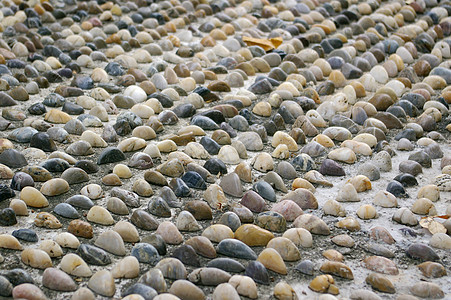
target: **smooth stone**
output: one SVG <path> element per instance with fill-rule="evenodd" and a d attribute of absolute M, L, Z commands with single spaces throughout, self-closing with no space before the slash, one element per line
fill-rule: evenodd
<path fill-rule="evenodd" d="M 364 261 L 366 268 L 379 273 L 393 275 L 397 275 L 399 272 L 397 267 L 396 264 L 389 259 L 385 257 L 379 256 L 369 256 L 371 257 L 367 257 Z"/>
<path fill-rule="evenodd" d="M 408 198 L 409 196 L 404 188 L 402 184 L 397 181 L 391 181 L 387 186 L 386 190 L 392 194 L 397 197 L 404 198 Z"/>
<path fill-rule="evenodd" d="M 149 264 L 154 265 L 160 260 L 160 257 L 158 252 L 156 248 L 150 244 L 146 243 L 138 243 L 132 248 L 131 255 L 136 257 L 140 263 L 145 263 Z"/>
<path fill-rule="evenodd" d="M 424 262 L 425 261 L 437 261 L 440 259 L 433 249 L 426 245 L 419 243 L 415 243 L 411 245 L 410 245 L 406 251 L 407 256 L 410 258 L 419 260 Z"/>
<path fill-rule="evenodd" d="M 108 147 L 100 153 L 97 163 L 99 165 L 103 164 L 119 162 L 120 161 L 125 160 L 125 156 L 123 152 L 119 149 L 114 147 Z"/>
<path fill-rule="evenodd" d="M 245 273 L 245 275 L 251 277 L 255 282 L 266 285 L 269 285 L 269 275 L 267 270 L 263 264 L 257 261 L 251 261 L 246 268 Z"/>
<path fill-rule="evenodd" d="M 231 284 L 227 283 L 222 283 L 217 286 L 213 293 L 213 299 L 225 299 L 236 300 L 240 299 L 238 292 L 236 290 Z"/>
<path fill-rule="evenodd" d="M 93 265 L 101 265 L 101 266 L 110 264 L 111 263 L 111 259 L 107 252 L 95 246 L 88 244 L 81 244 L 77 249 L 77 254 L 86 262 Z"/>
<path fill-rule="evenodd" d="M 345 171 L 343 169 L 339 164 L 334 161 L 330 159 L 325 159 L 322 163 L 320 167 L 319 172 L 324 175 L 337 176 L 343 176 L 345 175 Z"/>
<path fill-rule="evenodd" d="M 407 160 L 402 162 L 399 164 L 399 171 L 405 173 L 411 174 L 411 175 L 415 176 L 421 173 L 422 173 L 422 167 L 418 162 L 411 160 Z"/>
<path fill-rule="evenodd" d="M 68 292 L 66 291 L 73 291 L 77 289 L 77 286 L 73 279 L 67 274 L 64 272 L 55 268 L 47 268 L 44 272 L 42 276 L 42 285 L 52 290 Z"/>
<path fill-rule="evenodd" d="M 277 212 L 283 216 L 287 221 L 294 221 L 297 217 L 303 213 L 302 209 L 295 202 L 291 200 L 282 200 L 274 205 L 271 209 L 273 211 Z"/>
<path fill-rule="evenodd" d="M 257 259 L 257 256 L 253 250 L 248 246 L 242 242 L 238 240 L 232 239 L 226 239 L 221 241 L 218 245 L 217 252 L 221 254 L 226 256 L 239 258 L 246 259 Z"/>
<path fill-rule="evenodd" d="M 440 299 L 445 297 L 445 295 L 441 287 L 438 285 L 434 283 L 426 282 L 417 282 L 416 284 L 410 287 L 410 289 L 411 293 L 418 297 L 425 298 L 436 299 Z"/>
<path fill-rule="evenodd" d="M 220 269 L 208 267 L 196 269 L 188 275 L 188 280 L 192 282 L 208 286 L 211 285 L 215 286 L 226 282 L 230 279 L 231 275 L 224 271 Z"/>
<path fill-rule="evenodd" d="M 352 270 L 346 265 L 343 263 L 335 261 L 327 261 L 321 265 L 320 269 L 323 273 L 330 274 L 341 277 L 346 279 L 350 279 L 352 280 L 354 278 Z"/>
<path fill-rule="evenodd" d="M 313 215 L 309 214 L 303 214 L 296 218 L 293 224 L 296 228 L 303 228 L 309 231 L 314 234 L 324 235 L 328 235 L 330 234 L 330 230 L 329 228 L 324 221 L 317 217 Z"/>
<path fill-rule="evenodd" d="M 211 267 L 216 268 L 229 272 L 239 273 L 245 270 L 245 268 L 242 264 L 235 260 L 228 258 L 217 258 L 208 262 L 207 267 Z"/>
<path fill-rule="evenodd" d="M 111 190 L 111 195 L 112 197 L 116 197 L 122 200 L 127 206 L 135 208 L 140 206 L 140 203 L 139 196 L 135 193 L 121 188 L 115 187 Z"/>
<path fill-rule="evenodd" d="M 95 292 L 103 296 L 109 297 L 113 296 L 116 290 L 116 287 L 114 282 L 114 278 L 110 272 L 106 270 L 101 270 L 96 273 L 90 278 L 88 283 L 88 287 Z"/>
<path fill-rule="evenodd" d="M 318 203 L 316 198 L 312 192 L 304 188 L 299 188 L 295 190 L 290 192 L 283 197 L 282 200 L 291 200 L 297 204 L 301 209 L 314 209 L 318 208 Z"/>
<path fill-rule="evenodd" d="M 365 163 L 359 166 L 358 170 L 358 174 L 361 175 L 363 175 L 367 177 L 372 181 L 378 180 L 380 177 L 380 175 L 379 168 L 378 168 L 373 164 L 369 162 L 367 163 Z"/>
<path fill-rule="evenodd" d="M 87 173 L 82 169 L 74 167 L 72 168 L 67 169 L 62 173 L 61 178 L 64 179 L 70 185 L 84 182 L 89 181 L 89 177 Z"/>
<path fill-rule="evenodd" d="M 314 272 L 314 265 L 312 261 L 308 260 L 304 260 L 295 266 L 295 270 L 307 275 L 313 276 Z"/>
<path fill-rule="evenodd" d="M 375 293 L 371 291 L 362 289 L 357 289 L 352 292 L 350 296 L 350 299 L 355 300 L 360 300 L 364 299 L 373 300 L 381 300 L 382 298 L 380 297 Z"/>
<path fill-rule="evenodd" d="M 14 230 L 11 234 L 18 239 L 23 240 L 28 242 L 32 242 L 34 243 L 38 241 L 38 236 L 36 232 L 31 229 L 24 229 L 26 228 L 22 229 Z"/>
<path fill-rule="evenodd" d="M 286 179 L 293 179 L 297 177 L 296 171 L 293 165 L 285 161 L 283 161 L 279 163 L 276 170 L 278 174 L 282 177 Z"/>
<path fill-rule="evenodd" d="M 4 297 L 8 297 L 12 295 L 13 287 L 13 285 L 9 282 L 7 278 L 3 276 L 0 276 L 0 284 L 1 290 L 0 295 Z"/>
<path fill-rule="evenodd" d="M 286 227 L 286 221 L 284 217 L 280 214 L 276 212 L 262 212 L 257 216 L 256 221 L 256 225 L 268 230 L 277 232 L 281 232 L 285 231 Z"/>
<path fill-rule="evenodd" d="M 43 227 L 53 229 L 60 228 L 63 226 L 60 222 L 56 217 L 49 213 L 45 212 L 39 212 L 34 221 L 34 224 L 39 227 Z"/>
<path fill-rule="evenodd" d="M 235 173 L 231 173 L 226 175 L 221 179 L 219 186 L 223 189 L 224 193 L 225 193 L 234 197 L 242 197 L 243 195 L 243 188 L 240 181 L 239 176 Z M 215 174 L 215 173 L 210 170 L 211 174 Z"/>
<path fill-rule="evenodd" d="M 241 226 L 241 222 L 239 217 L 238 216 L 238 215 L 233 212 L 225 212 L 221 217 L 218 223 L 221 224 L 223 224 L 227 226 L 233 231 L 234 231 Z"/>
<path fill-rule="evenodd" d="M 14 149 L 5 149 L 0 155 L 0 163 L 5 165 L 11 168 L 18 168 L 23 167 L 28 165 L 28 163 L 24 155 L 18 151 Z"/>
<path fill-rule="evenodd" d="M 190 265 L 195 267 L 199 267 L 200 265 L 196 252 L 191 246 L 187 245 L 183 245 L 175 249 L 172 256 L 178 259 L 183 263 L 187 265 Z"/>
<path fill-rule="evenodd" d="M 28 272 L 23 269 L 19 268 L 15 268 L 4 272 L 2 276 L 3 277 L 7 279 L 13 286 L 18 286 L 25 283 L 31 284 L 35 283 L 32 277 Z"/>
<path fill-rule="evenodd" d="M 70 222 L 68 228 L 68 232 L 71 233 L 76 236 L 87 238 L 89 239 L 93 237 L 93 230 L 91 225 L 87 222 L 83 221 L 79 219 L 77 219 Z"/>
<path fill-rule="evenodd" d="M 69 253 L 64 256 L 61 261 L 60 266 L 62 270 L 70 275 L 77 276 L 85 277 L 89 277 L 93 274 L 92 273 L 86 262 L 77 255 L 75 254 Z"/>
<path fill-rule="evenodd" d="M 260 195 L 253 191 L 247 191 L 243 196 L 240 202 L 240 204 L 241 204 L 249 209 L 254 212 L 261 212 L 265 210 L 267 206 L 265 201 L 264 200 Z"/>
<path fill-rule="evenodd" d="M 158 269 L 154 268 L 155 269 L 151 269 L 141 276 L 138 282 L 146 285 L 149 286 L 159 293 L 163 293 L 166 292 L 167 288 L 162 272 Z"/>
<path fill-rule="evenodd" d="M 181 279 L 179 279 L 174 282 L 171 287 L 168 291 L 169 292 L 174 295 L 183 299 L 191 300 L 198 299 L 202 300 L 205 299 L 205 295 L 203 291 L 199 288 L 189 281 Z"/>
<path fill-rule="evenodd" d="M 444 249 L 451 249 L 451 238 L 445 233 L 434 233 L 430 240 L 430 245 L 435 248 Z"/>
<path fill-rule="evenodd" d="M 9 207 L 13 209 L 17 217 L 18 216 L 28 216 L 29 214 L 26 203 L 23 201 L 18 199 L 14 199 L 12 200 L 11 201 Z"/>
<path fill-rule="evenodd" d="M 33 268 L 44 269 L 51 267 L 52 267 L 52 262 L 50 257 L 45 251 L 38 249 L 26 248 L 28 249 L 23 250 L 21 254 L 21 260 L 24 264 L 29 266 Z"/>
<path fill-rule="evenodd" d="M 17 224 L 17 220 L 16 215 L 13 209 L 11 208 L 4 208 L 4 209 L 0 211 L 0 224 L 3 226 L 11 226 Z"/>
<path fill-rule="evenodd" d="M 424 276 L 431 278 L 438 278 L 446 275 L 446 271 L 444 267 L 444 266 L 439 263 L 431 262 L 425 262 L 417 266 Z"/>
<path fill-rule="evenodd" d="M 63 232 L 65 233 L 58 234 L 55 238 L 55 242 L 56 240 L 57 244 L 64 248 L 68 248 L 77 249 L 80 244 L 80 243 L 77 237 L 74 235 L 68 232 Z"/>
<path fill-rule="evenodd" d="M 405 187 L 413 186 L 418 185 L 418 181 L 416 179 L 413 175 L 405 173 L 402 173 L 398 175 L 393 179 L 399 182 Z M 427 186 L 423 186 L 425 187 L 424 190 L 427 189 Z M 422 198 L 421 196 L 420 198 Z"/>
<path fill-rule="evenodd" d="M 122 256 L 124 256 L 126 252 L 124 243 L 122 238 L 117 232 L 110 230 L 106 231 L 99 235 L 95 242 L 95 245 L 115 255 Z"/>
<path fill-rule="evenodd" d="M 54 210 L 53 210 L 55 214 L 68 218 L 72 219 L 76 219 L 80 217 L 80 216 L 77 210 L 71 205 L 67 203 L 59 203 L 59 204 L 55 206 Z"/>
<path fill-rule="evenodd" d="M 207 204 L 206 202 L 198 200 L 193 200 L 195 201 L 190 201 L 186 203 L 185 208 L 188 211 L 193 215 L 196 220 L 211 220 L 212 218 L 212 213 L 211 209 Z"/>
<path fill-rule="evenodd" d="M 248 151 L 259 151 L 263 149 L 263 145 L 261 137 L 255 132 L 245 132 L 239 136 L 238 140 L 242 142 Z"/>
<path fill-rule="evenodd" d="M 29 283 L 23 283 L 16 286 L 12 289 L 12 294 L 13 298 L 22 299 L 27 299 L 46 300 L 47 298 L 45 294 L 44 294 L 42 290 L 33 284 Z"/>
<path fill-rule="evenodd" d="M 15 196 L 15 192 L 12 189 L 5 185 L 0 185 L 0 201 L 7 200 L 5 199 L 13 198 Z"/>
<path fill-rule="evenodd" d="M 14 141 L 21 143 L 26 143 L 30 142 L 32 137 L 38 132 L 37 130 L 31 127 L 23 127 L 15 129 L 9 134 L 8 138 Z"/>
<path fill-rule="evenodd" d="M 158 227 L 156 231 L 157 234 L 161 235 L 166 243 L 175 245 L 179 244 L 183 242 L 183 237 L 180 233 L 176 226 L 172 223 L 167 221 L 161 223 Z"/>
<path fill-rule="evenodd" d="M 371 273 L 366 277 L 366 282 L 371 285 L 373 289 L 381 292 L 388 293 L 392 294 L 395 293 L 395 288 L 392 282 L 386 277 L 382 275 L 375 273 Z"/>
<path fill-rule="evenodd" d="M 56 196 L 65 193 L 70 190 L 69 189 L 69 185 L 67 181 L 63 179 L 59 178 L 54 178 L 56 179 L 51 179 L 43 184 L 40 190 L 41 193 L 46 196 Z"/>
<path fill-rule="evenodd" d="M 414 161 L 418 163 L 423 167 L 429 168 L 432 166 L 432 162 L 431 158 L 426 152 L 422 151 L 418 151 L 409 155 L 408 160 L 410 160 Z"/>
<path fill-rule="evenodd" d="M 85 209 L 90 209 L 94 204 L 91 199 L 86 196 L 82 195 L 76 195 L 72 196 L 66 200 L 66 203 L 71 205 L 77 207 Z"/>
<path fill-rule="evenodd" d="M 260 181 L 253 185 L 253 189 L 261 196 L 265 199 L 271 201 L 271 202 L 275 202 L 276 200 L 276 195 L 273 189 L 270 184 L 265 181 Z"/>

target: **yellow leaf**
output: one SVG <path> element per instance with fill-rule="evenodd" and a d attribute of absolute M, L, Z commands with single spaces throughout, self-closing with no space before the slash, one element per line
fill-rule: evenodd
<path fill-rule="evenodd" d="M 428 229 L 432 234 L 441 233 L 446 233 L 447 231 L 447 229 L 440 223 L 436 221 L 432 221 L 429 226 Z"/>
<path fill-rule="evenodd" d="M 428 228 L 428 227 L 431 221 L 432 223 L 433 219 L 432 217 L 424 217 L 422 218 L 421 218 L 420 222 L 419 222 L 422 227 L 424 228 Z"/>
<path fill-rule="evenodd" d="M 424 217 L 420 220 L 420 224 L 423 228 L 427 228 L 432 234 L 439 233 L 446 233 L 447 231 L 445 227 L 440 223 L 434 220 L 433 217 L 429 216 L 430 217 Z"/>
<path fill-rule="evenodd" d="M 282 44 L 283 40 L 281 37 L 277 37 L 275 38 L 271 38 L 270 40 L 271 42 L 274 46 L 276 48 Z"/>
<path fill-rule="evenodd" d="M 265 51 L 269 51 L 274 49 L 278 47 L 284 41 L 280 37 L 268 39 L 261 39 L 244 36 L 243 37 L 243 42 L 245 42 L 247 46 L 258 46 L 262 47 Z"/>

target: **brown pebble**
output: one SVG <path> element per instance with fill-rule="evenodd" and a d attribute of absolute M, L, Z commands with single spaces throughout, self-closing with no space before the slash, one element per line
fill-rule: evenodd
<path fill-rule="evenodd" d="M 72 221 L 71 221 L 67 229 L 68 232 L 73 234 L 76 236 L 85 238 L 90 239 L 93 237 L 93 230 L 91 225 L 87 222 L 77 219 Z"/>

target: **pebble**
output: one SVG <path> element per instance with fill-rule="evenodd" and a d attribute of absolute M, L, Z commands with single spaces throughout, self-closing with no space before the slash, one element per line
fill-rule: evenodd
<path fill-rule="evenodd" d="M 92 276 L 89 280 L 88 285 L 89 288 L 95 292 L 103 296 L 109 297 L 113 296 L 116 290 L 116 288 L 114 280 L 112 273 L 106 270 L 101 270 L 92 275 L 94 276 Z"/>
<path fill-rule="evenodd" d="M 183 299 L 205 299 L 205 296 L 202 290 L 189 281 L 181 279 L 179 279 L 174 282 L 171 287 L 171 288 L 167 291 L 174 295 Z"/>
<path fill-rule="evenodd" d="M 110 213 L 104 208 L 100 206 L 95 206 L 91 207 L 87 215 L 87 220 L 91 222 L 103 225 L 110 225 L 114 224 L 114 221 Z"/>
<path fill-rule="evenodd" d="M 450 249 L 451 247 L 451 240 L 449 236 L 445 233 L 434 233 L 430 240 L 430 245 L 435 248 L 444 249 Z"/>
<path fill-rule="evenodd" d="M 355 244 L 354 240 L 349 235 L 343 234 L 342 235 L 338 235 L 332 238 L 331 241 L 335 244 L 344 247 L 352 248 Z"/>
<path fill-rule="evenodd" d="M 422 263 L 417 266 L 424 276 L 428 277 L 437 278 L 444 276 L 447 274 L 445 268 L 440 263 L 430 262 L 425 262 L 423 263 Z"/>
<path fill-rule="evenodd" d="M 205 237 L 201 236 L 196 236 L 186 241 L 186 244 L 192 246 L 193 248 L 199 255 L 210 258 L 215 258 L 216 256 L 216 251 L 210 241 L 210 240 Z"/>
<path fill-rule="evenodd" d="M 386 277 L 382 275 L 375 273 L 370 273 L 366 278 L 366 282 L 371 285 L 373 289 L 384 293 L 388 293 L 392 294 L 395 293 L 395 288 L 392 282 Z"/>
<path fill-rule="evenodd" d="M 258 296 L 257 287 L 254 281 L 251 277 L 240 275 L 235 275 L 230 278 L 230 279 L 228 283 L 232 285 L 241 296 L 247 297 L 252 299 L 256 299 Z"/>
<path fill-rule="evenodd" d="M 38 213 L 34 221 L 34 224 L 39 227 L 43 227 L 51 229 L 55 229 L 63 227 L 62 226 L 62 225 L 58 219 L 54 216 L 52 214 L 44 212 L 39 212 L 41 213 Z"/>
<path fill-rule="evenodd" d="M 229 272 L 239 273 L 245 270 L 245 268 L 242 264 L 235 260 L 228 258 L 218 258 L 211 260 L 207 265 L 208 267 L 212 267 L 224 270 L 224 271 Z"/>
<path fill-rule="evenodd" d="M 413 295 L 423 298 L 440 299 L 445 297 L 444 293 L 440 286 L 434 283 L 426 282 L 417 282 L 416 284 L 410 287 L 410 290 Z"/>
<path fill-rule="evenodd" d="M 221 241 L 218 245 L 217 252 L 224 255 L 232 257 L 247 259 L 257 259 L 257 256 L 253 250 L 248 246 L 242 242 L 238 240 L 230 239 L 226 239 Z"/>
<path fill-rule="evenodd" d="M 156 291 L 159 293 L 163 293 L 166 292 L 167 288 L 162 272 L 159 269 L 155 268 L 151 269 L 141 276 L 138 282 L 141 283 L 145 284 L 151 287 Z M 125 262 L 126 259 L 135 261 L 137 264 L 137 262 L 136 258 L 130 256 L 123 259 L 121 262 Z M 113 274 L 114 276 L 114 271 Z"/>
<path fill-rule="evenodd" d="M 230 279 L 231 275 L 224 271 L 216 268 L 212 268 L 206 267 L 204 268 L 195 269 L 192 273 L 191 272 L 188 276 L 188 280 L 195 283 L 200 283 L 203 285 L 211 285 L 215 286 L 226 282 Z"/>
<path fill-rule="evenodd" d="M 183 239 L 183 237 L 180 233 L 177 228 L 173 223 L 166 221 L 160 224 L 157 229 L 156 233 L 162 236 L 162 237 L 166 243 L 176 245 L 182 243 Z"/>
<path fill-rule="evenodd" d="M 22 251 L 21 255 L 21 259 L 24 264 L 28 265 L 33 268 L 44 269 L 51 267 L 52 267 L 52 262 L 50 256 L 44 251 L 39 249 L 35 249 L 27 248 Z"/>
<path fill-rule="evenodd" d="M 399 272 L 394 262 L 393 263 L 390 259 L 380 256 L 369 256 L 371 257 L 367 257 L 364 261 L 366 268 L 379 273 L 393 275 L 397 275 Z"/>
<path fill-rule="evenodd" d="M 62 271 L 55 268 L 47 268 L 44 272 L 42 276 L 42 285 L 52 290 L 61 291 L 74 291 L 78 288 L 76 284 L 71 277 Z"/>
<path fill-rule="evenodd" d="M 59 268 L 72 276 L 91 276 L 89 255 L 69 256 L 89 238 L 106 250 L 135 255 L 93 269 L 103 285 L 87 280 L 89 289 L 75 285 L 64 298 L 94 299 L 94 294 L 127 299 L 153 299 L 255 298 L 271 295 L 279 299 L 312 298 L 314 292 L 307 289 L 302 296 L 273 272 L 290 273 L 294 262 L 306 255 L 298 247 L 311 248 L 331 259 L 344 259 L 357 275 L 366 264 L 355 264 L 355 245 L 362 242 L 358 232 L 366 231 L 372 241 L 363 250 L 381 257 L 394 258 L 391 244 L 402 244 L 407 256 L 424 261 L 438 261 L 442 251 L 450 248 L 447 233 L 421 236 L 421 247 L 412 239 L 419 233 L 403 226 L 418 226 L 421 216 L 449 213 L 442 203 L 451 189 L 446 149 L 449 90 L 445 85 L 450 82 L 447 5 L 432 1 L 407 3 L 347 3 L 337 2 L 231 3 L 157 2 L 148 7 L 142 3 L 67 3 L 67 7 L 45 2 L 28 7 L 19 3 L 3 5 L 3 36 L 17 39 L 17 43 L 0 47 L 0 106 L 4 107 L 0 125 L 5 137 L 0 140 L 0 178 L 10 181 L 0 188 L 0 200 L 7 202 L 0 214 L 2 225 L 9 226 L 12 232 L 34 221 L 39 249 L 54 257 L 65 255 Z M 317 299 L 381 299 L 370 290 L 393 293 L 392 277 L 366 272 L 368 284 L 357 287 L 354 281 L 345 290 L 328 275 L 315 274 L 315 264 L 304 261 L 294 268 L 311 277 L 310 289 L 323 293 Z M 157 266 L 145 282 L 123 284 L 140 273 L 140 260 Z M 331 241 L 344 255 L 313 242 L 312 235 L 331 235 Z M 25 292 L 36 290 L 36 298 L 43 298 L 45 272 L 36 275 L 36 285 L 24 287 Z M 413 283 L 422 281 L 412 259 L 397 267 L 413 275 Z M 442 296 L 435 287 L 427 284 L 411 294 L 428 297 Z M 330 261 L 320 267 L 335 276 L 347 268 Z M 6 248 L 23 248 L 6 234 L 0 242 Z M 201 274 L 225 275 L 212 268 L 242 274 L 219 279 Z M 230 259 L 213 263 L 218 255 L 240 259 L 240 263 Z M 42 231 L 56 229 L 54 243 Z M 190 272 L 189 280 L 184 264 L 202 268 Z M 168 291 L 164 277 L 175 281 Z M 56 298 L 64 294 L 55 291 L 46 296 Z M 447 291 L 441 281 L 437 281 L 444 296 Z M 78 275 L 70 263 L 79 263 Z M 35 27 L 40 38 L 29 34 Z M 266 290 L 254 283 L 270 284 Z M 3 255 L 8 269 L 9 255 Z M 395 228 L 399 222 L 402 238 Z M 324 216 L 314 213 L 319 207 Z M 205 287 L 206 282 L 219 287 Z"/>
<path fill-rule="evenodd" d="M 72 299 L 74 300 L 87 299 L 91 300 L 95 299 L 94 293 L 92 291 L 85 287 L 81 287 L 73 294 Z"/>
<path fill-rule="evenodd" d="M 30 283 L 23 283 L 23 284 L 16 285 L 12 291 L 12 294 L 13 298 L 34 299 L 39 300 L 43 300 L 47 299 L 47 298 L 41 289 L 34 285 Z"/>
<path fill-rule="evenodd" d="M 269 274 L 267 270 L 263 264 L 258 261 L 251 261 L 246 268 L 245 274 L 250 277 L 256 282 L 264 285 L 268 285 L 269 283 Z"/>
<path fill-rule="evenodd" d="M 339 293 L 338 287 L 335 285 L 335 281 L 331 275 L 319 275 L 312 280 L 309 285 L 309 288 L 316 292 L 324 293 L 335 294 L 335 295 Z"/>
<path fill-rule="evenodd" d="M 182 263 L 177 259 L 173 258 L 163 258 L 155 267 L 155 268 L 160 270 L 165 278 L 174 279 L 186 279 L 187 275 L 187 273 L 186 269 Z"/>
<path fill-rule="evenodd" d="M 46 196 L 56 196 L 64 193 L 68 191 L 69 191 L 69 185 L 67 181 L 63 179 L 59 178 L 55 178 L 48 181 L 47 181 L 43 184 L 40 190 L 41 193 Z"/>
<path fill-rule="evenodd" d="M 213 299 L 240 299 L 238 292 L 236 290 L 231 284 L 227 283 L 223 283 L 218 285 L 215 289 L 213 293 Z"/>
<path fill-rule="evenodd" d="M 121 236 L 116 231 L 108 230 L 110 231 L 106 231 L 99 235 L 95 242 L 95 245 L 113 254 L 120 256 L 124 256 L 126 252 L 124 242 Z"/>
<path fill-rule="evenodd" d="M 284 263 L 282 258 L 278 252 L 274 249 L 270 248 L 267 248 L 261 252 L 257 259 L 257 261 L 258 261 L 264 265 L 267 269 L 283 275 L 287 274 L 287 269 L 285 263 Z"/>
<path fill-rule="evenodd" d="M 21 191 L 19 196 L 21 200 L 23 200 L 28 206 L 40 208 L 41 207 L 45 207 L 49 205 L 49 203 L 45 196 L 38 190 L 33 187 L 29 186 L 28 187 L 24 187 Z"/>
<path fill-rule="evenodd" d="M 295 227 L 299 228 L 303 228 L 314 234 L 323 235 L 328 235 L 330 234 L 330 230 L 329 228 L 324 221 L 317 217 L 313 215 L 309 214 L 303 214 L 296 218 L 293 224 Z"/>

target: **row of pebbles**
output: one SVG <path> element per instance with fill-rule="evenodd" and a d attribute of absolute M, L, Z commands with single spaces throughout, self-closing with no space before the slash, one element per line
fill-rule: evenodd
<path fill-rule="evenodd" d="M 451 159 L 449 106 L 451 102 L 451 2 L 434 0 L 398 1 L 234 0 L 147 1 L 3 0 L 0 5 L 0 104 L 3 113 L 0 122 L 0 225 L 0 296 L 21 299 L 168 299 L 376 299 L 437 299 L 450 297 L 449 270 L 451 242 Z M 259 42 L 247 46 L 242 37 L 282 40 L 281 46 L 265 51 Z M 428 230 L 419 225 L 422 217 L 438 215 Z"/>

